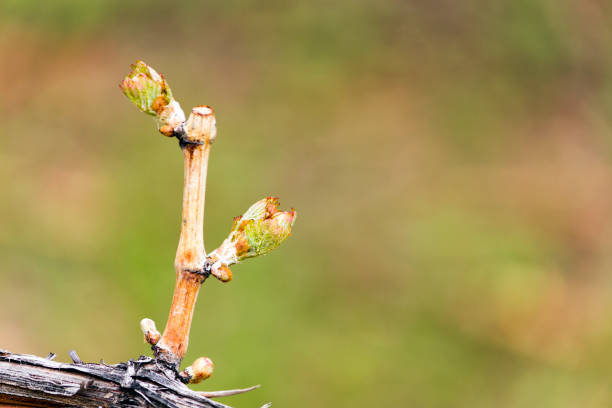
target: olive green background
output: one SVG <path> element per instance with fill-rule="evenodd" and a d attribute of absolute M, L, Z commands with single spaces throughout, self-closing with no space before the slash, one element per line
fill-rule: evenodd
<path fill-rule="evenodd" d="M 281 207 L 299 210 L 292 238 L 271 254 L 236 266 L 231 284 L 208 280 L 199 294 L 186 363 L 204 354 L 215 362 L 215 375 L 195 389 L 226 389 L 262 383 L 262 389 L 222 401 L 237 407 L 258 407 L 269 400 L 277 407 L 608 407 L 612 405 L 612 80 L 612 6 L 602 0 L 562 1 L 247 1 L 202 2 L 67 0 L 46 1 L 2 0 L 0 12 L 0 347 L 16 352 L 44 355 L 53 350 L 63 362 L 73 347 L 85 361 L 119 362 L 148 352 L 137 323 L 148 316 L 163 330 L 174 284 L 173 262 L 179 231 L 183 162 L 176 142 L 156 133 L 153 121 L 129 103 L 116 86 L 138 58 L 164 73 L 184 110 L 203 103 L 215 108 L 219 132 L 210 158 L 204 235 L 210 251 L 228 234 L 232 218 L 268 194 L 281 197 Z"/>

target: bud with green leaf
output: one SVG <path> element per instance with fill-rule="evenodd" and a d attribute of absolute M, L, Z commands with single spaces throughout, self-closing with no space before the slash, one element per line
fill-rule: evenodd
<path fill-rule="evenodd" d="M 160 124 L 160 132 L 170 137 L 175 128 L 185 121 L 185 116 L 177 101 L 173 99 L 172 93 L 170 88 L 164 77 L 147 64 L 142 61 L 137 61 L 137 63 L 132 65 L 132 71 L 125 77 L 120 86 L 124 94 L 142 111 L 152 116 L 156 116 Z"/>
<path fill-rule="evenodd" d="M 230 234 L 220 247 L 207 256 L 214 262 L 211 273 L 223 281 L 231 279 L 231 272 L 228 277 L 224 273 L 229 265 L 234 264 L 247 258 L 264 255 L 276 248 L 289 237 L 296 217 L 296 210 L 284 211 L 278 211 L 279 201 L 277 197 L 268 197 L 255 203 L 241 216 L 235 218 Z"/>

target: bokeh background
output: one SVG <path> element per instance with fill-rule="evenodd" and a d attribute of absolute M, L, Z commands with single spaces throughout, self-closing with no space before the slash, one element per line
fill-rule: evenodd
<path fill-rule="evenodd" d="M 420 1 L 248 1 L 200 2 L 68 0 L 43 1 L 1 0 L 0 17 L 0 347 L 16 352 L 44 355 L 52 350 L 63 361 L 73 347 L 85 361 L 121 362 L 147 352 L 138 325 L 140 318 L 152 317 L 163 329 L 174 284 L 173 261 L 178 237 L 182 188 L 182 158 L 175 142 L 156 133 L 153 121 L 134 107 L 116 87 L 134 61 L 141 58 L 165 74 L 184 109 L 207 103 L 216 109 L 219 132 L 210 160 L 205 225 L 206 246 L 212 250 L 228 233 L 232 218 L 266 195 L 280 195 L 283 208 L 294 206 L 299 212 L 293 235 L 279 251 L 234 267 L 234 280 L 226 285 L 210 279 L 200 293 L 186 362 L 206 354 L 217 364 L 214 376 L 196 389 L 226 389 L 261 383 L 262 389 L 222 401 L 237 407 L 258 407 L 270 400 L 278 407 L 346 406 L 469 407 L 608 407 L 612 405 L 612 88 L 612 6 L 604 0 Z"/>

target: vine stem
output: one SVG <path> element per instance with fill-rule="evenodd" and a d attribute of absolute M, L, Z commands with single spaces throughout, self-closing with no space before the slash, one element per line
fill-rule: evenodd
<path fill-rule="evenodd" d="M 163 335 L 154 348 L 156 356 L 174 365 L 177 369 L 187 350 L 191 323 L 196 301 L 200 287 L 209 274 L 204 269 L 206 258 L 203 229 L 207 165 L 211 145 L 216 136 L 216 123 L 213 109 L 207 106 L 199 106 L 194 109 L 182 128 L 175 130 L 179 139 L 184 158 L 184 185 L 181 230 L 175 261 L 176 282 L 168 319 Z"/>

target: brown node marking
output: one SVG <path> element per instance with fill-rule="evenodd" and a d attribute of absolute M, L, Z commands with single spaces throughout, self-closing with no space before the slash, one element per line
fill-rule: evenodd
<path fill-rule="evenodd" d="M 168 105 L 168 97 L 165 95 L 158 95 L 154 100 L 151 105 L 151 108 L 159 115 L 161 114 L 164 108 L 164 107 Z"/>
<path fill-rule="evenodd" d="M 174 129 L 172 128 L 173 127 L 168 125 L 164 125 L 159 128 L 159 132 L 165 136 L 169 137 L 173 137 L 174 135 Z"/>
<path fill-rule="evenodd" d="M 241 255 L 248 252 L 250 248 L 250 246 L 247 241 L 245 237 L 240 237 L 235 241 L 236 256 L 240 256 Z"/>
<path fill-rule="evenodd" d="M 195 256 L 194 251 L 191 249 L 184 251 L 183 256 L 184 261 L 190 263 L 194 260 Z"/>

